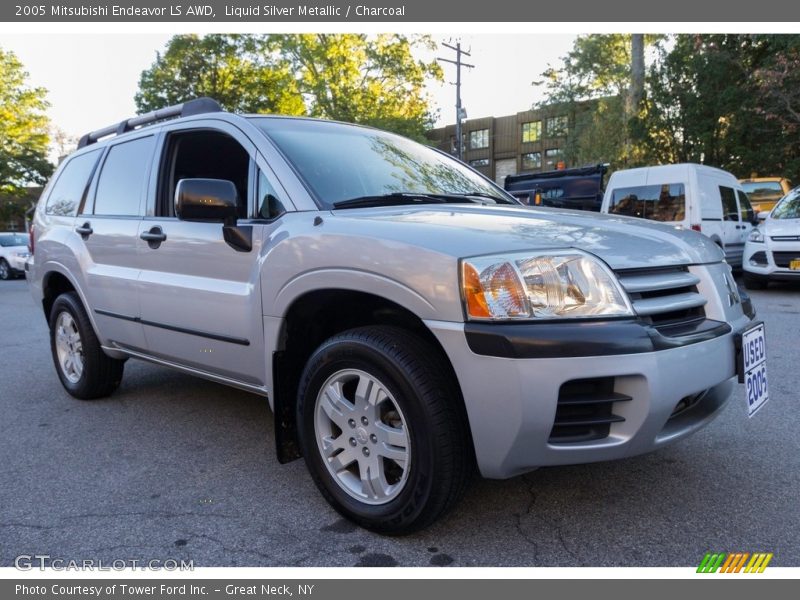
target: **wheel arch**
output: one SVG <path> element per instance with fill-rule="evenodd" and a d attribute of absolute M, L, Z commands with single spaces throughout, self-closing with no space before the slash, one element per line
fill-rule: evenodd
<path fill-rule="evenodd" d="M 420 317 L 406 307 L 377 294 L 345 288 L 329 288 L 306 292 L 293 300 L 286 310 L 274 346 L 270 368 L 272 384 L 270 388 L 275 421 L 276 450 L 279 461 L 285 463 L 300 457 L 295 410 L 300 377 L 309 357 L 323 341 L 340 332 L 357 327 L 371 325 L 392 325 L 411 332 L 426 342 L 440 356 L 457 393 L 456 400 L 467 424 L 466 410 L 460 385 L 454 369 L 442 345 Z"/>

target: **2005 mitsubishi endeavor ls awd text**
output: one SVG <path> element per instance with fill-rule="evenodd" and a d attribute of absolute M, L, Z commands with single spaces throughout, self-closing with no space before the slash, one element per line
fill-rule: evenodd
<path fill-rule="evenodd" d="M 340 512 L 365 527 L 385 533 L 405 533 L 427 526 L 457 502 L 476 467 L 485 478 L 507 478 L 541 466 L 605 461 L 652 451 L 691 433 L 712 420 L 736 389 L 738 339 L 754 326 L 719 247 L 701 235 L 623 217 L 524 207 L 495 184 L 449 156 L 399 136 L 364 127 L 311 119 L 228 114 L 210 99 L 197 99 L 88 134 L 59 168 L 37 205 L 27 269 L 32 292 L 49 322 L 54 363 L 65 390 L 81 400 L 108 396 L 120 385 L 125 360 L 136 357 L 266 396 L 275 416 L 277 451 L 282 462 L 302 456 L 323 496 Z"/>

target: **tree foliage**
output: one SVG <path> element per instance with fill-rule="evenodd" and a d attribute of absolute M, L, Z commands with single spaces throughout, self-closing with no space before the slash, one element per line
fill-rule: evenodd
<path fill-rule="evenodd" d="M 800 176 L 800 60 L 800 35 L 701 34 L 644 39 L 649 48 L 643 98 L 636 116 L 625 115 L 624 102 L 630 82 L 626 36 L 592 35 L 579 38 L 561 66 L 545 73 L 549 102 L 554 101 L 573 107 L 575 123 L 568 145 L 574 162 L 610 161 L 614 168 L 681 162 L 701 162 L 726 169 L 741 177 L 752 174 L 786 176 L 797 181 Z M 574 108 L 587 99 L 594 102 L 582 112 Z"/>
<path fill-rule="evenodd" d="M 203 36 L 183 34 L 171 37 L 164 52 L 157 53 L 155 62 L 141 74 L 135 101 L 139 113 L 146 112 L 201 96 L 208 96 L 216 99 L 227 111 L 258 113 L 304 114 L 305 109 L 303 101 L 297 90 L 295 78 L 284 65 L 278 63 L 265 53 L 259 39 L 245 35 L 214 34 Z"/>
<path fill-rule="evenodd" d="M 413 55 L 414 48 L 433 44 L 427 36 L 343 34 L 319 34 L 273 35 L 213 35 L 203 36 L 179 35 L 172 38 L 151 67 L 142 73 L 136 98 L 137 108 L 143 112 L 203 95 L 214 97 L 227 109 L 241 112 L 307 115 L 372 125 L 420 138 L 432 120 L 429 100 L 423 87 L 429 78 L 442 79 L 442 73 L 437 63 L 418 60 Z"/>
<path fill-rule="evenodd" d="M 28 75 L 20 61 L 13 53 L 0 48 L 0 193 L 18 196 L 24 195 L 26 186 L 33 184 L 42 185 L 52 172 L 53 168 L 47 159 L 49 138 L 48 133 L 49 121 L 45 113 L 48 106 L 46 99 L 46 90 L 30 86 L 27 81 Z"/>
<path fill-rule="evenodd" d="M 614 169 L 629 166 L 642 160 L 640 149 L 632 141 L 640 136 L 639 110 L 643 91 L 632 84 L 633 43 L 631 34 L 594 34 L 577 37 L 573 48 L 563 59 L 559 68 L 550 67 L 543 75 L 543 80 L 534 83 L 545 86 L 547 99 L 541 104 L 558 104 L 570 115 L 571 134 L 567 140 L 564 157 L 572 164 L 583 164 L 595 162 L 611 162 Z M 644 35 L 643 47 L 654 45 L 662 36 Z"/>

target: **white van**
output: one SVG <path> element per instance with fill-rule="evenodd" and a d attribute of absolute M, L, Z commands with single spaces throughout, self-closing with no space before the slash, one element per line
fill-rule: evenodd
<path fill-rule="evenodd" d="M 636 217 L 659 221 L 678 227 L 702 232 L 718 244 L 725 252 L 727 262 L 735 269 L 741 268 L 744 244 L 755 220 L 752 207 L 738 180 L 730 173 L 720 169 L 697 164 L 676 164 L 623 170 L 612 173 L 606 189 L 601 210 L 604 213 Z"/>

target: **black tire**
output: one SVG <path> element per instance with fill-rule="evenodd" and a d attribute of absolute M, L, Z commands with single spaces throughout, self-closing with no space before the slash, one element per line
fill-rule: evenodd
<path fill-rule="evenodd" d="M 311 355 L 301 378 L 298 395 L 297 417 L 301 445 L 306 463 L 314 481 L 327 501 L 340 513 L 366 529 L 389 535 L 404 535 L 424 528 L 450 510 L 463 495 L 474 471 L 474 459 L 465 413 L 456 382 L 451 381 L 442 359 L 426 342 L 398 327 L 371 326 L 349 330 L 327 340 Z M 386 503 L 376 505 L 360 501 L 347 493 L 330 472 L 318 447 L 315 428 L 316 403 L 323 384 L 338 373 L 349 369 L 358 369 L 377 379 L 390 393 L 407 422 L 410 456 L 407 478 L 395 497 Z"/>
<path fill-rule="evenodd" d="M 84 400 L 89 400 L 109 396 L 120 386 L 125 361 L 109 357 L 102 349 L 84 308 L 76 292 L 69 292 L 58 296 L 53 305 L 49 319 L 50 331 L 51 351 L 56 371 L 63 386 L 73 397 Z M 82 372 L 76 382 L 72 381 L 62 367 L 58 354 L 56 341 L 58 320 L 61 313 L 67 313 L 73 319 L 82 347 Z"/>
<path fill-rule="evenodd" d="M 768 282 L 767 280 L 753 275 L 747 272 L 743 272 L 743 282 L 746 289 L 751 290 L 762 290 L 768 288 Z"/>
<path fill-rule="evenodd" d="M 0 258 L 0 280 L 8 280 L 13 277 L 10 266 L 5 259 Z"/>

